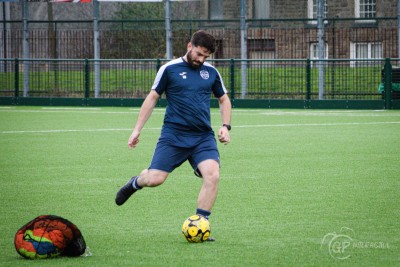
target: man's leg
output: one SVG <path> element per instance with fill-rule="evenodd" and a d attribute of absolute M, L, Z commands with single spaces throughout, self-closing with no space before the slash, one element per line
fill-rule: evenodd
<path fill-rule="evenodd" d="M 164 171 L 153 169 L 146 169 L 141 172 L 141 173 L 138 178 L 137 183 L 140 187 L 155 187 L 160 185 L 163 184 L 167 177 L 168 177 L 169 173 Z"/>
<path fill-rule="evenodd" d="M 167 178 L 169 173 L 164 171 L 151 169 L 144 169 L 139 176 L 132 177 L 117 193 L 115 201 L 117 205 L 121 205 L 125 203 L 131 196 L 134 193 L 138 190 L 142 189 L 144 187 L 154 187 L 162 184 Z"/>
<path fill-rule="evenodd" d="M 214 204 L 217 197 L 218 190 L 219 176 L 219 163 L 215 160 L 210 159 L 202 161 L 198 164 L 198 168 L 202 176 L 203 180 L 203 184 L 199 193 L 198 198 L 198 207 L 196 208 L 206 211 L 210 212 Z"/>
<path fill-rule="evenodd" d="M 211 210 L 215 202 L 217 195 L 218 191 L 219 175 L 219 164 L 216 160 L 208 159 L 198 164 L 198 168 L 201 174 L 202 174 L 203 184 L 199 193 L 198 200 L 197 214 L 200 214 L 208 219 L 209 215 L 211 214 Z M 215 241 L 214 238 L 209 237 L 206 241 Z"/>

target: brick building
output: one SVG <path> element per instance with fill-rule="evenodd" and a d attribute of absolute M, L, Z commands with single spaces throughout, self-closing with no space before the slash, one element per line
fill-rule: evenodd
<path fill-rule="evenodd" d="M 398 57 L 397 17 L 397 1 L 393 0 L 325 0 L 325 30 L 325 58 L 369 58 Z M 258 58 L 272 59 L 277 58 L 317 58 L 317 0 L 301 0 L 297 1 L 287 0 L 247 0 L 247 47 L 249 59 Z M 206 0 L 201 13 L 203 19 L 229 19 L 240 18 L 240 0 Z M 231 42 L 227 45 L 223 45 L 225 50 L 232 46 Z"/>
<path fill-rule="evenodd" d="M 325 0 L 324 27 L 325 57 L 330 59 L 337 58 L 400 58 L 398 52 L 397 0 Z M 312 59 L 317 57 L 317 0 L 247 0 L 246 23 L 247 59 Z M 93 58 L 93 8 L 92 4 L 53 4 L 54 20 L 60 22 L 49 25 L 42 21 L 50 20 L 47 3 L 29 3 L 29 39 L 32 58 Z M 186 50 L 186 41 L 194 30 L 201 28 L 211 31 L 218 39 L 219 48 L 214 58 L 241 58 L 240 5 L 242 0 L 201 0 L 197 1 L 172 1 L 171 27 L 174 57 L 180 55 Z M 157 58 L 165 56 L 165 17 L 159 17 L 157 21 L 117 22 L 115 15 L 119 10 L 134 7 L 139 3 L 123 2 L 100 2 L 100 34 L 101 58 Z M 11 16 L 2 19 L 14 21 L 13 23 L 2 23 L 1 27 L 7 26 L 0 33 L 2 57 L 9 58 L 22 57 L 22 13 L 20 3 L 3 3 L 2 8 L 7 6 Z M 145 4 L 152 9 L 164 9 L 164 2 Z M 128 17 L 123 19 L 134 20 L 135 16 Z"/>

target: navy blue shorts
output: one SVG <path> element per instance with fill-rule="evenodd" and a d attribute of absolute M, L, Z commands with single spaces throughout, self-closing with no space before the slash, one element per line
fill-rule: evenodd
<path fill-rule="evenodd" d="M 201 176 L 201 175 L 197 168 L 199 163 L 205 160 L 211 159 L 216 160 L 219 164 L 220 160 L 216 141 L 213 133 L 199 136 L 187 135 L 186 136 L 163 132 L 160 137 L 156 146 L 152 160 L 149 169 L 155 169 L 164 171 L 171 173 L 174 169 L 178 167 L 187 160 L 188 160 L 197 176 Z"/>

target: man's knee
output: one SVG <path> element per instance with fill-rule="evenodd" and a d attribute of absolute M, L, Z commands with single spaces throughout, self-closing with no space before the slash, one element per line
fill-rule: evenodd
<path fill-rule="evenodd" d="M 212 172 L 211 172 L 207 174 L 203 175 L 203 179 L 204 179 L 209 182 L 213 184 L 218 184 L 219 180 L 219 171 L 214 171 Z"/>
<path fill-rule="evenodd" d="M 141 172 L 140 176 L 144 178 L 143 181 L 145 186 L 150 187 L 155 187 L 160 185 L 163 184 L 166 179 L 168 175 L 168 173 L 163 171 L 155 170 L 150 170 L 146 169 Z"/>
<path fill-rule="evenodd" d="M 209 161 L 205 161 L 199 164 L 199 168 L 203 178 L 205 182 L 207 182 L 213 184 L 218 184 L 219 180 L 219 166 L 218 162 L 211 160 L 207 160 Z"/>

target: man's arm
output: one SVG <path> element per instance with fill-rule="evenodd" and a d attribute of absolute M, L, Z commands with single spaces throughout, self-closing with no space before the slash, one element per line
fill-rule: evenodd
<path fill-rule="evenodd" d="M 147 121 L 151 115 L 154 108 L 160 96 L 155 90 L 151 90 L 151 91 L 145 99 L 141 107 L 136 124 L 130 137 L 128 141 L 128 146 L 130 149 L 135 148 L 139 141 L 139 137 L 142 129 Z"/>
<path fill-rule="evenodd" d="M 219 98 L 219 103 L 222 121 L 222 124 L 225 124 L 230 125 L 231 117 L 231 103 L 229 98 L 227 94 L 224 94 L 223 96 Z M 221 143 L 228 144 L 230 141 L 230 137 L 228 128 L 224 126 L 223 126 L 219 129 L 218 134 L 218 138 Z"/>

